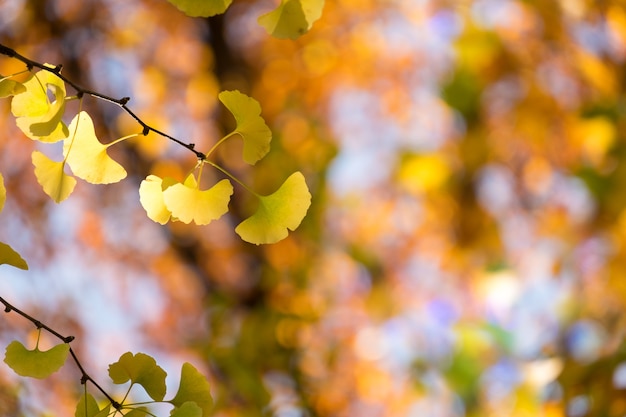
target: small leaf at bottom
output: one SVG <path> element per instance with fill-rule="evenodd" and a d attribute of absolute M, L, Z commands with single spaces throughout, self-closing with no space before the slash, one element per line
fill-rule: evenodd
<path fill-rule="evenodd" d="M 46 351 L 41 351 L 37 348 L 30 350 L 26 349 L 23 344 L 18 341 L 13 341 L 7 347 L 4 361 L 19 375 L 41 379 L 46 378 L 60 369 L 66 361 L 69 351 L 70 346 L 66 343 L 60 344 Z"/>

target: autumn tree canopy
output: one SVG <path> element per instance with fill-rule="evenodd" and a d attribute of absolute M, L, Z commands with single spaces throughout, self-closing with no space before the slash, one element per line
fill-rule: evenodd
<path fill-rule="evenodd" d="M 8 0 L 0 4 L 0 45 L 46 68 L 34 67 L 10 54 L 0 54 L 0 173 L 3 177 L 0 240 L 18 253 L 28 271 L 1 264 L 0 297 L 65 336 L 75 336 L 69 344 L 90 376 L 120 405 L 130 384 L 135 385 L 126 403 L 172 400 L 150 409 L 157 415 L 168 415 L 173 406 L 182 415 L 241 416 L 623 416 L 626 412 L 626 346 L 623 342 L 626 317 L 626 170 L 624 82 L 626 51 L 626 6 L 620 2 L 488 0 L 410 2 L 354 0 L 217 1 L 113 0 Z M 92 385 L 85 397 L 81 371 L 67 361 L 43 380 L 16 375 L 12 368 L 35 346 L 43 352 L 60 341 L 13 312 L 0 319 L 0 342 L 7 351 L 0 373 L 0 415 L 16 415 L 111 415 L 121 410 Z M 57 169 L 54 182 L 44 181 L 46 169 Z M 70 196 L 63 183 L 77 176 Z M 40 367 L 17 368 L 25 374 L 42 371 Z M 75 150 L 72 139 L 87 139 Z"/>

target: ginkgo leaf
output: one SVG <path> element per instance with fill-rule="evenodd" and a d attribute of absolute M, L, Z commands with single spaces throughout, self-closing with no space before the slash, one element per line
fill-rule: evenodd
<path fill-rule="evenodd" d="M 0 74 L 0 98 L 4 98 L 22 93 L 26 91 L 26 87 L 22 83 L 12 80 L 8 78 L 3 78 Z"/>
<path fill-rule="evenodd" d="M 218 98 L 233 115 L 236 121 L 236 127 L 235 131 L 242 137 L 244 142 L 243 153 L 243 158 L 246 163 L 253 165 L 262 158 L 269 152 L 272 135 L 271 131 L 261 116 L 261 108 L 259 103 L 254 99 L 236 90 L 234 91 L 224 91 L 219 94 Z"/>
<path fill-rule="evenodd" d="M 16 124 L 29 138 L 45 142 L 54 142 L 68 137 L 68 128 L 62 121 L 65 109 L 65 84 L 57 75 L 42 70 L 35 74 L 28 80 L 22 84 L 26 91 L 14 96 L 11 103 L 11 111 L 16 118 Z M 56 100 L 50 104 L 47 92 L 49 88 Z"/>
<path fill-rule="evenodd" d="M 153 416 L 146 407 L 138 407 L 124 413 L 124 417 L 148 417 Z"/>
<path fill-rule="evenodd" d="M 295 39 L 307 32 L 312 26 L 321 16 L 324 4 L 324 0 L 283 0 L 277 8 L 270 12 L 259 17 L 258 21 L 269 33 L 275 37 L 283 39 Z"/>
<path fill-rule="evenodd" d="M 121 356 L 118 362 L 114 363 L 109 366 L 109 374 L 114 383 L 119 384 L 123 384 L 130 380 L 131 384 L 138 384 L 144 387 L 149 396 L 156 401 L 160 401 L 165 397 L 166 387 L 165 383 L 166 373 L 162 368 L 158 366 L 154 358 L 146 354 L 138 353 L 134 355 L 129 351 Z"/>
<path fill-rule="evenodd" d="M 111 404 L 107 404 L 101 411 L 94 397 L 91 394 L 87 393 L 85 395 L 81 396 L 74 415 L 76 417 L 105 417 L 109 415 L 110 408 Z"/>
<path fill-rule="evenodd" d="M 219 218 L 228 211 L 228 204 L 233 193 L 233 188 L 230 182 L 226 179 L 222 180 L 207 190 L 200 190 L 192 174 L 186 179 L 184 184 L 178 183 L 169 187 L 163 192 L 163 196 L 166 207 L 171 212 L 172 216 L 187 224 L 193 221 L 199 225 L 205 225 Z"/>
<path fill-rule="evenodd" d="M 163 193 L 164 190 L 177 182 L 171 178 L 160 179 L 160 177 L 153 175 L 149 175 L 146 179 L 142 181 L 139 188 L 140 202 L 150 219 L 161 224 L 165 224 L 171 219 L 171 213 L 165 204 Z"/>
<path fill-rule="evenodd" d="M 176 408 L 171 412 L 170 417 L 203 417 L 203 410 L 194 402 L 189 401 L 184 403 L 180 407 Z"/>
<path fill-rule="evenodd" d="M 127 173 L 123 167 L 109 156 L 106 151 L 108 146 L 100 143 L 96 136 L 92 119 L 86 112 L 82 111 L 71 121 L 69 128 L 71 136 L 65 140 L 63 149 L 64 155 L 67 159 L 68 164 L 76 176 L 92 184 L 104 184 L 115 183 L 126 177 Z"/>
<path fill-rule="evenodd" d="M 28 266 L 25 260 L 21 257 L 19 253 L 15 251 L 12 247 L 4 243 L 0 242 L 0 265 L 4 264 L 13 266 L 19 269 L 28 270 Z"/>
<path fill-rule="evenodd" d="M 176 407 L 181 408 L 188 402 L 194 402 L 202 411 L 202 416 L 209 417 L 213 402 L 208 381 L 194 366 L 189 363 L 184 363 L 182 367 L 180 383 L 177 393 L 173 399 L 168 401 Z"/>
<path fill-rule="evenodd" d="M 32 161 L 35 168 L 34 172 L 38 182 L 42 187 L 45 193 L 51 197 L 57 203 L 59 203 L 67 198 L 72 192 L 76 184 L 76 179 L 64 172 L 64 162 L 59 162 L 53 161 L 39 151 L 34 151 L 32 155 Z"/>
<path fill-rule="evenodd" d="M 19 341 L 13 341 L 7 346 L 4 360 L 19 376 L 31 377 L 41 379 L 46 378 L 60 369 L 65 362 L 68 355 L 70 346 L 66 343 L 59 344 L 46 351 L 42 351 L 37 348 L 30 350 L 26 349 Z"/>
<path fill-rule="evenodd" d="M 181 11 L 191 17 L 208 17 L 224 13 L 228 8 L 232 2 L 232 0 L 167 0 Z"/>
<path fill-rule="evenodd" d="M 303 175 L 299 172 L 295 172 L 286 180 L 276 192 L 267 196 L 259 196 L 260 202 L 257 211 L 238 225 L 235 230 L 243 240 L 257 245 L 275 243 L 287 237 L 288 229 L 293 231 L 299 226 L 311 203 L 311 197 Z"/>

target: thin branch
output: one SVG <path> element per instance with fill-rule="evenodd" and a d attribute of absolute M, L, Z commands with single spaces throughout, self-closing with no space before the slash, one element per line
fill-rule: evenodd
<path fill-rule="evenodd" d="M 45 324 L 7 302 L 4 298 L 0 297 L 0 302 L 5 306 L 4 311 L 7 313 L 14 312 L 26 319 L 35 325 L 37 329 L 43 329 L 68 344 L 74 340 L 74 336 L 64 336 L 59 333 Z M 88 375 L 77 356 L 70 346 L 69 352 L 82 375 L 81 378 L 81 383 L 84 384 L 90 382 L 110 401 L 112 406 L 117 410 L 121 409 L 122 405 L 111 397 L 92 377 Z"/>
<path fill-rule="evenodd" d="M 114 104 L 120 107 L 136 121 L 142 128 L 142 133 L 145 137 L 151 131 L 176 143 L 194 153 L 198 159 L 205 160 L 207 155 L 194 149 L 195 143 L 187 143 L 155 128 L 145 122 L 130 109 L 126 104 L 130 101 L 130 97 L 125 97 L 117 99 L 89 89 L 84 88 L 66 77 L 61 73 L 62 65 L 53 66 L 32 60 L 18 53 L 13 49 L 6 46 L 0 43 L 0 54 L 16 59 L 24 63 L 29 70 L 36 68 L 47 71 L 56 75 L 67 84 L 71 86 L 77 93 L 79 99 L 85 94 Z"/>

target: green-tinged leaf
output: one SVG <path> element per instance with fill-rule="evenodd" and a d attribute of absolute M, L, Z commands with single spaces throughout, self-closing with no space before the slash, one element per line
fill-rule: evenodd
<path fill-rule="evenodd" d="M 148 417 L 153 416 L 146 407 L 138 407 L 124 413 L 124 417 Z"/>
<path fill-rule="evenodd" d="M 13 249 L 8 245 L 4 243 L 0 242 L 0 265 L 4 264 L 13 266 L 20 269 L 28 270 L 28 266 L 25 260 Z"/>
<path fill-rule="evenodd" d="M 0 98 L 4 98 L 22 93 L 26 91 L 26 89 L 22 83 L 12 80 L 8 78 L 3 78 L 0 74 Z"/>
<path fill-rule="evenodd" d="M 69 165 L 76 176 L 92 184 L 107 184 L 117 182 L 126 177 L 127 173 L 123 167 L 109 156 L 106 151 L 108 146 L 101 144 L 96 136 L 92 119 L 86 112 L 82 111 L 72 120 L 69 128 L 71 136 L 66 139 L 64 143 L 63 151 Z"/>
<path fill-rule="evenodd" d="M 272 135 L 271 131 L 261 116 L 261 108 L 259 103 L 254 99 L 236 90 L 234 91 L 224 91 L 219 94 L 218 98 L 233 115 L 236 121 L 236 127 L 235 131 L 242 137 L 244 142 L 243 153 L 243 158 L 246 163 L 253 165 L 262 158 L 269 152 Z"/>
<path fill-rule="evenodd" d="M 77 405 L 74 417 L 105 417 L 109 415 L 111 405 L 107 404 L 101 411 L 94 397 L 91 394 L 87 393 L 81 397 Z"/>
<path fill-rule="evenodd" d="M 192 17 L 208 17 L 224 13 L 228 8 L 232 2 L 232 0 L 167 0 L 184 13 Z"/>
<path fill-rule="evenodd" d="M 163 196 L 166 207 L 171 212 L 172 216 L 187 224 L 193 221 L 199 225 L 205 225 L 219 218 L 228 211 L 228 204 L 233 193 L 233 188 L 230 182 L 226 179 L 222 180 L 207 190 L 200 190 L 197 185 L 194 177 L 191 175 L 186 179 L 184 184 L 180 183 L 171 186 L 163 192 Z"/>
<path fill-rule="evenodd" d="M 293 231 L 299 226 L 311 203 L 311 197 L 303 175 L 299 172 L 294 172 L 275 193 L 267 196 L 259 196 L 260 203 L 256 212 L 237 226 L 235 230 L 243 240 L 255 244 L 264 244 L 275 243 L 287 237 L 288 229 Z"/>
<path fill-rule="evenodd" d="M 182 367 L 180 384 L 177 393 L 173 399 L 169 401 L 176 407 L 182 408 L 185 403 L 192 402 L 196 404 L 202 411 L 202 416 L 209 417 L 213 403 L 208 382 L 204 376 L 192 365 L 188 363 L 184 363 Z"/>
<path fill-rule="evenodd" d="M 145 210 L 149 218 L 154 221 L 161 224 L 165 224 L 171 219 L 171 213 L 167 207 L 166 207 L 163 195 L 163 191 L 177 182 L 171 178 L 160 179 L 160 177 L 153 175 L 149 175 L 146 179 L 142 181 L 139 188 L 140 202 Z"/>
<path fill-rule="evenodd" d="M 65 83 L 57 76 L 47 71 L 39 71 L 23 84 L 25 91 L 14 96 L 11 103 L 11 111 L 16 118 L 16 124 L 29 138 L 45 142 L 54 142 L 68 137 L 68 128 L 62 121 L 65 109 Z M 49 88 L 55 98 L 54 102 L 50 103 L 47 92 Z"/>
<path fill-rule="evenodd" d="M 0 210 L 1 212 L 4 207 L 4 205 L 6 201 L 6 189 L 4 185 L 4 179 L 1 173 L 0 175 Z"/>
<path fill-rule="evenodd" d="M 203 410 L 194 402 L 189 401 L 184 403 L 179 407 L 178 407 L 171 411 L 170 417 L 203 417 Z"/>
<path fill-rule="evenodd" d="M 41 379 L 48 377 L 60 369 L 65 362 L 68 355 L 70 346 L 66 343 L 60 344 L 46 351 L 40 351 L 37 347 L 33 350 L 28 350 L 18 341 L 13 341 L 7 347 L 4 361 L 20 376 L 31 377 Z"/>
<path fill-rule="evenodd" d="M 59 203 L 67 198 L 72 192 L 76 184 L 76 179 L 64 172 L 64 162 L 59 162 L 53 161 L 39 151 L 34 151 L 32 155 L 32 161 L 35 168 L 34 172 L 38 182 L 42 187 L 45 193 L 51 197 L 57 203 Z"/>
<path fill-rule="evenodd" d="M 166 373 L 162 368 L 158 366 L 154 358 L 146 354 L 138 353 L 134 355 L 129 351 L 121 356 L 118 362 L 114 363 L 109 366 L 109 374 L 114 383 L 119 384 L 123 384 L 130 380 L 132 384 L 137 384 L 142 385 L 150 397 L 156 401 L 161 401 L 164 397 L 166 391 L 166 387 L 165 383 Z"/>
<path fill-rule="evenodd" d="M 324 5 L 324 0 L 282 0 L 281 4 L 274 10 L 259 17 L 258 22 L 262 26 L 267 30 L 267 32 L 275 37 L 283 39 L 295 39 L 307 32 L 312 26 L 321 16 Z"/>

